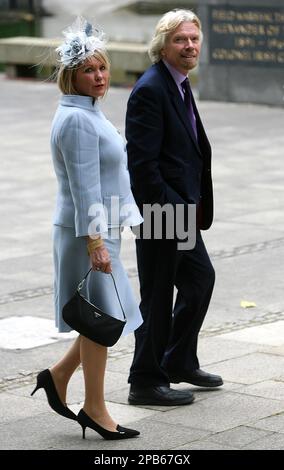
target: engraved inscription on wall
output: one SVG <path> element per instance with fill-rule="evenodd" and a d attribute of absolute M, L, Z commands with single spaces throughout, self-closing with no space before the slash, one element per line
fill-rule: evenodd
<path fill-rule="evenodd" d="M 211 6 L 209 14 L 210 22 L 210 63 L 215 64 L 247 65 L 258 66 L 284 67 L 284 6 L 279 8 L 249 7 L 238 7 L 226 5 L 220 6 Z"/>

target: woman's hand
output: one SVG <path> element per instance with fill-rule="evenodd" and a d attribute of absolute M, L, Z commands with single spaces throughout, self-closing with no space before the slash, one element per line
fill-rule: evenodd
<path fill-rule="evenodd" d="M 101 271 L 102 272 L 107 273 L 111 273 L 112 272 L 110 255 L 109 254 L 107 248 L 103 245 L 101 246 L 96 248 L 90 255 L 90 257 L 92 265 L 93 270 Z"/>

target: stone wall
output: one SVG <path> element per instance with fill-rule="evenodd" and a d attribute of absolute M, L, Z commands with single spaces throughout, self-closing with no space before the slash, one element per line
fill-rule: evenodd
<path fill-rule="evenodd" d="M 200 60 L 199 77 L 199 87 L 200 99 L 209 100 L 258 103 L 282 107 L 284 103 L 284 0 L 199 0 L 198 14 L 202 21 L 205 38 Z"/>

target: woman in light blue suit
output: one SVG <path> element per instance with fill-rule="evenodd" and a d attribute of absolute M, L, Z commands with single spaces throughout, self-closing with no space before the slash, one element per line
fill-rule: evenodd
<path fill-rule="evenodd" d="M 143 221 L 131 193 L 124 142 L 117 130 L 106 118 L 99 107 L 99 98 L 104 96 L 109 86 L 110 66 L 105 50 L 105 43 L 101 33 L 95 35 L 91 25 L 82 18 L 78 19 L 65 33 L 65 42 L 58 48 L 61 64 L 58 75 L 58 84 L 63 94 L 52 124 L 51 145 L 54 166 L 58 184 L 58 191 L 54 222 L 54 248 L 56 324 L 60 332 L 67 332 L 71 330 L 62 317 L 62 308 L 75 292 L 78 284 L 92 265 L 93 269 L 87 287 L 89 298 L 101 309 L 123 320 L 122 312 L 111 279 L 107 274 L 112 272 L 116 282 L 119 294 L 127 319 L 123 334 L 133 332 L 143 321 L 124 269 L 119 258 L 121 239 L 121 227 L 138 225 Z M 119 439 L 137 436 L 140 432 L 119 426 L 108 413 L 104 398 L 104 378 L 107 356 L 107 348 L 79 335 L 64 357 L 49 369 L 44 370 L 38 375 L 36 389 L 44 387 L 50 405 L 56 412 L 68 418 L 77 420 L 82 427 L 84 437 L 86 427 L 92 428 L 106 439 Z M 85 403 L 78 417 L 65 405 L 68 381 L 81 362 L 83 368 L 85 383 Z"/>

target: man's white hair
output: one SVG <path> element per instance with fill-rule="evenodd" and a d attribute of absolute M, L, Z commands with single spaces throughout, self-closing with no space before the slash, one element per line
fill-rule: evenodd
<path fill-rule="evenodd" d="M 190 10 L 177 9 L 168 12 L 164 14 L 157 24 L 154 36 L 150 44 L 148 52 L 151 60 L 154 63 L 158 62 L 162 57 L 161 52 L 165 45 L 165 42 L 169 34 L 176 30 L 179 25 L 184 22 L 192 22 L 199 28 L 200 32 L 200 40 L 202 40 L 202 28 L 200 20 L 194 12 Z"/>

